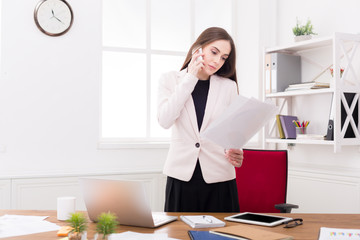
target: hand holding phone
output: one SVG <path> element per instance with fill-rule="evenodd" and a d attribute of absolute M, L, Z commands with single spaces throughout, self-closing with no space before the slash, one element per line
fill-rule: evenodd
<path fill-rule="evenodd" d="M 202 54 L 202 49 L 201 47 L 196 49 L 192 52 L 193 55 L 191 60 L 188 66 L 188 72 L 194 75 L 195 76 L 197 76 L 198 72 L 201 71 L 202 67 L 204 66 L 203 63 L 203 57 L 201 56 Z M 197 56 L 194 56 L 195 55 Z"/>
<path fill-rule="evenodd" d="M 202 48 L 199 48 L 198 51 L 199 54 L 202 54 L 203 53 Z M 197 58 L 197 62 L 199 60 L 203 60 L 203 58 L 204 57 L 200 56 Z"/>

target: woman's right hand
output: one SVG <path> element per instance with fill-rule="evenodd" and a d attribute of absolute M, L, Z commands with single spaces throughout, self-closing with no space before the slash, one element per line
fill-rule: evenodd
<path fill-rule="evenodd" d="M 188 65 L 188 73 L 189 73 L 197 77 L 198 72 L 201 71 L 201 70 L 204 65 L 204 60 L 200 59 L 198 59 L 199 57 L 204 55 L 203 53 L 199 53 L 198 49 L 192 56 L 192 58 Z"/>
<path fill-rule="evenodd" d="M 243 151 L 240 149 L 229 149 L 225 150 L 225 156 L 234 167 L 241 167 L 244 159 Z"/>

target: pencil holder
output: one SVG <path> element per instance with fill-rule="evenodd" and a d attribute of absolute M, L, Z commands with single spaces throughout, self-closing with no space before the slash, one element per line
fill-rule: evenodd
<path fill-rule="evenodd" d="M 307 127 L 295 127 L 296 129 L 296 135 L 306 134 Z"/>

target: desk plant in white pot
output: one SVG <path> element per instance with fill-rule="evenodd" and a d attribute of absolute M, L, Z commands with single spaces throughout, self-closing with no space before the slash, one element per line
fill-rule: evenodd
<path fill-rule="evenodd" d="M 292 30 L 294 35 L 295 35 L 295 39 L 294 37 L 295 42 L 306 40 L 308 40 L 312 38 L 312 35 L 316 35 L 317 34 L 313 32 L 313 26 L 309 18 L 305 25 L 301 25 L 301 24 L 297 18 L 297 22 L 295 26 Z"/>

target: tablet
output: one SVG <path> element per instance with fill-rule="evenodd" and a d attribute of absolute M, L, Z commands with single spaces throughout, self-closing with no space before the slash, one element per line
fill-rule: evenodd
<path fill-rule="evenodd" d="M 252 224 L 266 226 L 270 226 L 268 227 L 279 225 L 287 221 L 292 220 L 292 218 L 284 217 L 280 216 L 276 216 L 264 214 L 245 212 L 243 213 L 242 213 L 226 217 L 223 219 L 230 221 Z"/>

